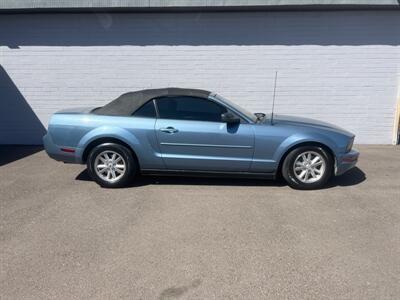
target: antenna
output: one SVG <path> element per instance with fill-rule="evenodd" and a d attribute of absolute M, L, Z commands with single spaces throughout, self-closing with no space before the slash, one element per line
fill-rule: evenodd
<path fill-rule="evenodd" d="M 270 124 L 273 125 L 274 107 L 275 101 L 276 89 L 277 79 L 278 71 L 275 71 L 275 75 L 274 86 L 273 93 L 272 110 L 271 115 Z"/>

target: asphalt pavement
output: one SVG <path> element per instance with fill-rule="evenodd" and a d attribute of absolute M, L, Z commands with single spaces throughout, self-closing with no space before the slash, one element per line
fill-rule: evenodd
<path fill-rule="evenodd" d="M 331 181 L 327 188 L 316 191 L 300 191 L 291 189 L 282 181 L 261 180 L 184 178 L 180 177 L 143 177 L 130 187 L 121 189 L 103 189 L 89 179 L 84 166 L 63 164 L 52 160 L 38 147 L 0 147 L 0 299 L 7 299 L 399 299 L 400 291 L 400 146 L 358 146 L 361 153 L 359 167 Z"/>

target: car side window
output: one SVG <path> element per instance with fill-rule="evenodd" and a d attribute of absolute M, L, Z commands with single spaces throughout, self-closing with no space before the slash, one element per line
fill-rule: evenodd
<path fill-rule="evenodd" d="M 209 100 L 201 98 L 188 96 L 173 96 L 169 97 L 161 97 L 156 99 L 156 104 L 158 109 L 159 117 L 165 119 L 170 119 L 187 120 L 198 121 L 221 122 L 221 114 L 227 112 L 227 109 L 221 105 Z"/>
<path fill-rule="evenodd" d="M 137 117 L 152 118 L 156 118 L 156 113 L 153 100 L 152 100 L 150 101 L 149 101 L 133 113 L 133 116 Z"/>

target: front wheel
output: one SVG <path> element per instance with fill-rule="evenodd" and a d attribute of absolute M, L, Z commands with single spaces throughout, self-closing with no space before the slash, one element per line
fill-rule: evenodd
<path fill-rule="evenodd" d="M 99 145 L 92 149 L 87 160 L 87 167 L 91 176 L 100 186 L 110 188 L 121 187 L 126 186 L 136 173 L 137 167 L 131 152 L 125 147 L 119 144 L 108 143 Z"/>
<path fill-rule="evenodd" d="M 326 152 L 323 148 L 315 146 L 303 146 L 298 148 L 297 148 L 290 152 L 285 159 L 282 168 L 282 175 L 290 186 L 297 189 L 317 189 L 322 187 L 327 183 L 333 172 L 333 165 L 334 167 L 333 159 L 330 154 Z"/>

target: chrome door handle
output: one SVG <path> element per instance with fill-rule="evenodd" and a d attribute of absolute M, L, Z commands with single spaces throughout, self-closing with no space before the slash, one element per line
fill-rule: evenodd
<path fill-rule="evenodd" d="M 164 128 L 160 128 L 160 130 L 161 132 L 170 133 L 170 134 L 178 132 L 178 130 L 173 127 L 169 127 L 171 126 Z"/>

